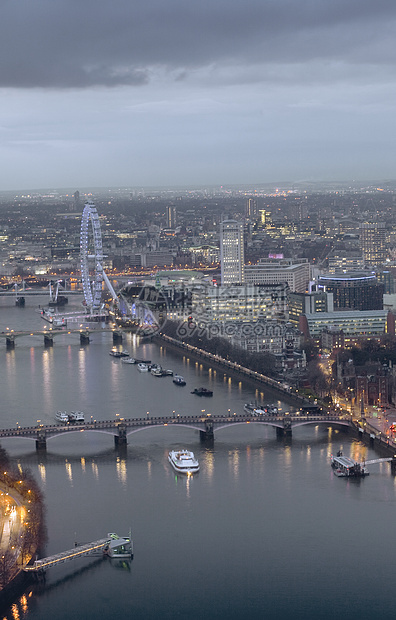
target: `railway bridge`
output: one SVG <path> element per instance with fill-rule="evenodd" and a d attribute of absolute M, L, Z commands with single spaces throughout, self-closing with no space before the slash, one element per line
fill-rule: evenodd
<path fill-rule="evenodd" d="M 40 424 L 29 427 L 19 427 L 8 429 L 0 429 L 0 438 L 25 438 L 35 441 L 36 450 L 46 450 L 48 441 L 61 435 L 88 432 L 106 433 L 113 436 L 116 446 L 126 445 L 128 441 L 128 436 L 134 433 L 152 428 L 174 426 L 188 428 L 199 431 L 201 440 L 214 440 L 214 435 L 228 427 L 237 425 L 256 424 L 264 426 L 270 426 L 276 429 L 277 436 L 291 436 L 293 428 L 306 425 L 337 425 L 355 428 L 352 421 L 341 416 L 325 414 L 320 416 L 305 415 L 251 415 L 246 413 L 230 415 L 212 415 L 212 414 L 193 416 L 178 415 L 158 417 L 147 416 L 142 418 L 116 419 L 101 421 L 92 421 L 81 424 L 60 424 L 46 425 Z"/>

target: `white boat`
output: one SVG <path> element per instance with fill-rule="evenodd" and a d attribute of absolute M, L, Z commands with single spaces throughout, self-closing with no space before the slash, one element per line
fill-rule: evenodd
<path fill-rule="evenodd" d="M 255 404 L 256 403 L 245 403 L 244 407 L 244 411 L 250 415 L 255 416 L 264 415 L 268 415 L 268 411 L 264 408 Z"/>
<path fill-rule="evenodd" d="M 190 475 L 199 471 L 199 462 L 195 458 L 194 453 L 187 450 L 171 450 L 168 456 L 168 459 L 172 466 L 178 473 L 182 473 Z"/>
<path fill-rule="evenodd" d="M 150 371 L 153 376 L 159 376 L 159 377 L 163 376 L 163 371 L 161 366 L 156 364 L 151 366 Z"/>
<path fill-rule="evenodd" d="M 69 421 L 72 422 L 81 422 L 81 423 L 85 422 L 85 417 L 83 412 L 81 411 L 72 411 L 69 416 Z"/>
<path fill-rule="evenodd" d="M 148 372 L 149 370 L 149 366 L 147 364 L 143 363 L 139 363 L 138 365 L 137 363 L 137 367 L 140 372 Z"/>
<path fill-rule="evenodd" d="M 67 412 L 65 411 L 57 411 L 55 415 L 55 419 L 60 422 L 65 423 L 67 424 L 69 421 L 69 416 Z"/>
<path fill-rule="evenodd" d="M 135 358 L 127 357 L 123 357 L 121 360 L 122 363 L 131 364 L 136 364 L 136 360 Z"/>
<path fill-rule="evenodd" d="M 186 384 L 186 382 L 183 376 L 177 374 L 173 376 L 173 383 L 180 386 L 185 386 Z"/>

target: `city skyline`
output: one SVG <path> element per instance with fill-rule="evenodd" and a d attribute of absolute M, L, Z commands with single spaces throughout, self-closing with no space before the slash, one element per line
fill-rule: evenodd
<path fill-rule="evenodd" d="M 394 106 L 395 96 L 393 27 L 396 19 L 396 7 L 389 1 L 316 2 L 282 0 L 277 3 L 250 0 L 246 3 L 202 2 L 190 6 L 171 0 L 165 7 L 156 0 L 139 5 L 87 1 L 77 6 L 64 0 L 50 6 L 43 0 L 21 5 L 6 3 L 2 10 L 3 35 L 1 41 L 0 87 L 1 91 L 0 158 L 3 191 L 55 187 L 214 185 L 228 184 L 394 178 Z"/>

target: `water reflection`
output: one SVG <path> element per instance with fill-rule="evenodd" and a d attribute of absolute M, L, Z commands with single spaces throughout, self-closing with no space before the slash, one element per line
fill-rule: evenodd
<path fill-rule="evenodd" d="M 73 483 L 72 468 L 72 467 L 69 461 L 67 459 L 65 462 L 65 465 L 67 476 L 70 482 Z"/>
<path fill-rule="evenodd" d="M 231 458 L 230 457 L 230 462 L 231 470 L 234 476 L 234 479 L 238 479 L 239 475 L 239 467 L 240 455 L 239 450 L 236 449 L 229 453 Z"/>
<path fill-rule="evenodd" d="M 43 484 L 44 486 L 46 482 L 46 469 L 44 464 L 43 463 L 39 463 L 38 465 L 38 469 L 41 480 Z"/>
<path fill-rule="evenodd" d="M 117 457 L 116 466 L 117 475 L 118 479 L 122 484 L 124 486 L 125 486 L 127 479 L 127 471 L 126 460 L 119 457 Z"/>
<path fill-rule="evenodd" d="M 93 460 L 91 464 L 93 473 L 96 479 L 98 480 L 98 467 L 97 465 Z"/>

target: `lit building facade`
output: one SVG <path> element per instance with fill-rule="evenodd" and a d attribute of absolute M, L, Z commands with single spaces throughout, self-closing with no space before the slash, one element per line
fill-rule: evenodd
<path fill-rule="evenodd" d="M 286 322 L 288 310 L 287 303 L 287 293 L 288 287 L 284 282 L 280 284 L 256 286 L 252 285 L 212 286 L 197 286 L 192 293 L 192 316 L 195 322 L 204 324 L 219 323 L 230 324 L 238 322 L 256 322 L 260 320 Z"/>
<path fill-rule="evenodd" d="M 393 334 L 394 332 L 394 317 L 389 313 L 385 310 L 377 310 L 373 311 L 343 311 L 324 313 L 307 314 L 300 317 L 300 328 L 306 337 L 319 338 L 323 330 L 328 329 L 336 329 L 344 331 L 345 342 L 345 346 L 349 345 L 351 340 L 363 338 L 379 338 L 392 331 L 391 323 L 393 318 Z"/>
<path fill-rule="evenodd" d="M 244 255 L 244 237 L 243 224 L 235 220 L 226 220 L 220 223 L 220 251 L 221 273 L 221 285 L 241 284 L 245 281 L 244 272 L 245 274 Z"/>
<path fill-rule="evenodd" d="M 318 312 L 333 312 L 333 294 L 321 291 L 323 292 L 302 293 L 290 292 L 288 293 L 289 315 L 289 321 L 294 327 L 298 327 L 300 316 L 304 314 L 312 314 Z"/>
<path fill-rule="evenodd" d="M 334 310 L 350 309 L 355 310 L 383 310 L 383 299 L 384 285 L 378 281 L 375 275 L 370 273 L 364 273 L 354 272 L 349 274 L 343 274 L 325 275 L 319 276 L 317 287 L 318 291 L 324 291 L 333 294 Z"/>
<path fill-rule="evenodd" d="M 265 284 L 274 284 L 284 282 L 288 284 L 290 291 L 295 292 L 303 293 L 307 291 L 310 274 L 310 266 L 307 259 L 297 259 L 287 258 L 275 259 L 270 258 L 266 259 L 260 259 L 258 263 L 254 265 L 247 265 L 245 268 L 245 283 L 260 285 Z"/>
<path fill-rule="evenodd" d="M 176 207 L 172 205 L 167 205 L 166 210 L 167 228 L 171 229 L 175 229 L 176 227 Z"/>
<path fill-rule="evenodd" d="M 360 243 L 364 259 L 366 265 L 379 265 L 385 261 L 387 257 L 386 246 L 386 228 L 384 222 L 375 222 L 371 223 L 365 222 L 360 225 Z"/>

